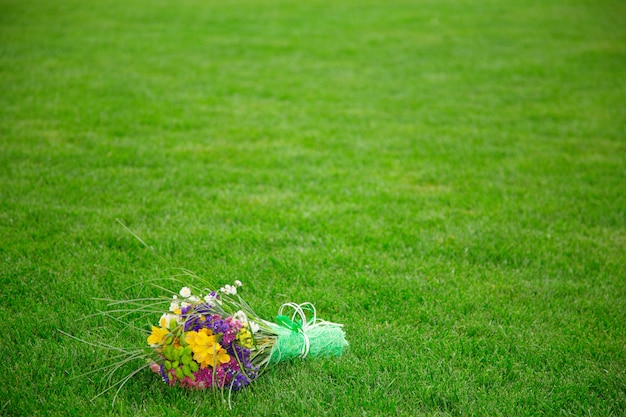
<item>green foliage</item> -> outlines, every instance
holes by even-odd
[[[2,298],[0,414],[13,415],[318,415],[624,415],[626,411],[626,186],[626,3],[616,0],[478,0],[302,1],[236,0],[232,1],[0,0],[0,283]],[[131,379],[111,407],[114,390],[91,401],[104,387],[97,374],[79,377],[108,353],[62,336],[57,329],[88,339],[123,346],[143,345],[145,335],[99,318],[77,320],[103,307],[93,297],[117,299],[159,295],[144,281],[174,275],[181,266],[219,284],[241,279],[246,298],[258,313],[273,317],[281,303],[312,301],[323,319],[344,323],[351,350],[341,358],[296,362],[272,369],[248,390],[235,395],[231,412],[211,394],[168,389],[148,369]],[[116,223],[118,218],[155,249],[151,252]]]

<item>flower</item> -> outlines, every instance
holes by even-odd
[[[251,332],[246,328],[244,326],[237,335],[237,340],[240,344],[242,346],[249,349],[253,347],[254,343]]]
[[[149,366],[152,371],[156,373],[160,373],[161,369],[161,367],[158,363],[154,362],[151,362]]]
[[[171,328],[170,323],[171,325],[172,321],[176,324],[177,324],[178,315],[165,313],[160,317],[159,323],[162,328]]]
[[[210,308],[215,306],[215,297],[213,294],[209,294],[204,297],[204,300],[207,306]]]
[[[163,339],[169,334],[169,330],[166,328],[162,328],[164,327],[159,328],[155,326],[152,326],[152,331],[151,335],[147,338],[147,341],[151,346],[164,344],[162,343]]]
[[[228,284],[227,284],[219,290],[222,292],[228,295],[236,295],[237,293],[237,288]]]
[[[239,310],[233,314],[233,318],[243,323],[247,323],[249,321],[245,312],[241,310]]]
[[[190,288],[185,286],[186,287],[182,287],[179,293],[182,297],[187,298],[188,298],[191,296],[191,292]]]
[[[194,354],[193,359],[200,364],[203,369],[209,366],[215,367],[218,362],[223,364],[230,362],[230,357],[220,344],[216,342],[215,334],[209,329],[202,329],[198,332],[192,331],[185,333],[185,342],[189,344]]]
[[[240,287],[242,286],[242,282],[238,280],[236,280],[235,279],[234,284],[236,287]]]

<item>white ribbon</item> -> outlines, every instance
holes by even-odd
[[[296,319],[300,321],[301,325],[299,332],[303,337],[304,343],[300,356],[301,358],[305,358],[309,354],[310,348],[310,343],[308,335],[306,333],[307,330],[318,326],[336,326],[343,327],[339,324],[330,322],[319,319],[317,319],[315,306],[311,302],[306,302],[301,304],[297,304],[293,302],[283,304],[279,309],[278,314],[290,317],[285,314],[283,314],[285,309],[291,309],[294,311],[291,315],[291,321],[296,322]],[[312,317],[307,320],[305,310],[312,312]]]

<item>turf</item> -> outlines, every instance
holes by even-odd
[[[0,415],[340,415],[345,416],[432,415],[624,415],[626,411],[626,23],[626,4],[618,0],[534,0],[244,1],[0,0],[0,282],[2,294]],[[92,400],[103,388],[98,375],[81,377],[104,352],[62,336],[58,330],[111,344],[142,344],[145,336],[100,319],[77,320],[103,307],[92,298],[127,298],[155,291],[138,283],[175,274],[177,266],[187,268],[219,285],[241,279],[247,300],[270,318],[284,301],[314,302],[321,317],[344,324],[351,350],[342,358],[284,364],[269,371],[249,390],[236,394],[231,411],[207,394],[168,389],[149,370],[130,380],[112,407],[113,391]],[[155,249],[149,251],[119,224],[117,218]]]

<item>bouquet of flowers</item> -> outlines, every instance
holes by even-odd
[[[238,293],[242,283],[238,281],[215,290],[183,286],[178,293],[170,293],[170,297],[147,298],[109,302],[114,309],[103,314],[120,313],[127,318],[134,313],[139,313],[142,319],[157,313],[162,313],[157,326],[153,326],[147,341],[149,348],[132,351],[106,346],[122,353],[116,357],[126,355],[127,359],[112,365],[107,380],[127,361],[135,359],[144,359],[144,365],[111,387],[118,386],[118,392],[131,377],[146,367],[157,373],[166,384],[195,390],[212,389],[230,394],[247,386],[253,381],[270,365],[297,358],[339,356],[348,348],[342,325],[317,319],[315,307],[310,303],[298,304],[290,303],[282,304],[274,321],[264,320],[255,313]]]

